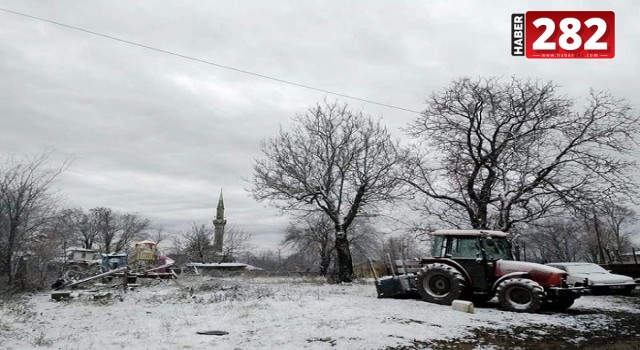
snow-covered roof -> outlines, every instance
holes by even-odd
[[[245,267],[249,265],[242,263],[188,263],[185,265],[189,266],[202,267]]]
[[[65,250],[68,252],[76,251],[79,252],[90,252],[97,253],[98,251],[94,249],[88,249],[80,247],[69,247]]]
[[[219,268],[243,268],[247,270],[260,270],[260,268],[250,265],[242,263],[187,263],[186,266],[188,267]]]
[[[509,233],[500,231],[488,230],[437,230],[430,233],[432,235],[444,236],[445,235],[471,236],[486,236],[486,235],[494,237],[505,237],[509,236]]]

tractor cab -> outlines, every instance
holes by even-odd
[[[443,258],[448,259],[460,265],[461,271],[465,271],[468,279],[472,281],[471,285],[476,293],[483,293],[490,289],[494,281],[496,261],[501,260],[514,260],[511,249],[511,245],[508,238],[509,234],[504,232],[485,230],[439,230],[431,233],[434,239],[431,254],[434,259]]]
[[[128,266],[128,258],[127,254],[121,253],[112,253],[103,255],[102,260],[101,268],[102,272],[104,272],[124,267]]]
[[[490,261],[495,261],[500,259],[513,260],[511,245],[508,238],[509,234],[504,232],[497,231],[475,230],[439,230],[432,233],[434,238],[431,255],[435,257],[473,259],[478,259]]]

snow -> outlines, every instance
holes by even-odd
[[[331,349],[376,349],[408,343],[414,340],[442,339],[464,337],[476,326],[508,330],[518,325],[555,325],[584,330],[594,327],[606,327],[611,320],[609,316],[593,312],[581,314],[523,314],[501,311],[494,307],[476,308],[473,314],[455,311],[449,306],[431,304],[416,300],[377,299],[373,282],[331,285],[314,278],[237,277],[231,278],[216,278],[208,276],[187,276],[177,280],[148,281],[131,291],[111,290],[113,297],[94,300],[88,295],[79,295],[71,300],[54,302],[48,293],[35,294],[21,302],[4,303],[0,307],[0,343],[3,349],[117,349]],[[582,296],[572,308],[585,309],[617,310],[640,313],[635,306],[625,303],[624,298],[605,296]],[[230,332],[222,336],[195,334],[213,330]]]
[[[206,268],[218,268],[222,269],[229,268],[243,268],[246,270],[261,270],[260,268],[250,265],[242,263],[187,263],[186,266],[189,267],[194,267],[199,268],[197,267]]]
[[[196,267],[245,267],[249,265],[242,263],[188,263],[187,266],[191,267],[195,266]]]

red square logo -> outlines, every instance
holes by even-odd
[[[515,23],[517,14],[512,15],[512,36],[524,36],[523,51],[527,58],[542,59],[552,59],[567,58],[571,59],[590,58],[608,59],[615,57],[615,15],[613,11],[528,11],[519,21],[524,23],[519,25]],[[512,44],[512,54],[516,55],[514,49],[516,43],[515,38]],[[522,33],[515,33],[515,29],[522,29]]]

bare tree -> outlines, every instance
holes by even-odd
[[[307,215],[300,217],[295,221],[291,222],[286,231],[282,244],[285,247],[292,248],[294,252],[292,255],[298,255],[309,257],[309,261],[318,267],[319,273],[323,276],[327,275],[336,255],[334,243],[334,226],[331,220],[321,212],[312,212]],[[357,218],[348,229],[349,245],[351,249],[354,262],[363,262],[369,257],[372,251],[376,251],[378,247],[377,243],[381,235],[365,218]]]
[[[29,251],[29,246],[47,222],[53,218],[56,207],[56,199],[52,196],[51,183],[68,167],[67,162],[58,167],[48,167],[49,152],[45,152],[32,158],[14,159],[6,159],[0,166],[0,277],[6,280],[6,286],[12,288],[18,269],[18,265]]]
[[[225,228],[222,249],[222,261],[234,261],[241,255],[251,248],[251,240],[253,237],[253,233],[245,230],[244,228],[233,225]]]
[[[572,100],[558,94],[556,84],[514,79],[504,84],[496,78],[472,80],[463,77],[441,92],[433,94],[427,101],[427,107],[419,118],[410,125],[407,132],[427,148],[408,162],[406,180],[425,200],[420,209],[427,214],[435,215],[443,222],[456,227],[467,226],[483,229],[491,228],[507,231],[515,224],[531,222],[554,214],[586,197],[607,194],[637,194],[637,185],[634,178],[636,164],[624,155],[637,147],[634,138],[640,127],[640,118],[624,100],[614,98],[609,93],[592,91],[582,112],[576,111]]]
[[[636,220],[636,213],[628,207],[618,204],[612,198],[601,197],[596,200],[592,200],[579,208],[577,208],[575,216],[583,223],[586,234],[585,240],[589,254],[589,260],[600,263],[612,263],[616,261],[622,261],[622,255],[630,252],[631,243],[630,238],[630,230]]]
[[[98,207],[89,210],[91,217],[95,224],[98,234],[98,241],[101,251],[107,254],[112,252],[113,241],[114,241],[118,230],[116,221],[115,214],[110,208]]]
[[[33,236],[28,244],[28,253],[24,258],[23,262],[25,266],[23,266],[24,274],[18,277],[20,280],[22,290],[38,290],[49,286],[53,281],[61,276],[66,266],[66,258],[63,258],[68,247],[75,242],[74,232],[66,226],[65,221],[68,211],[63,211],[53,215]]]
[[[134,213],[117,214],[118,222],[119,234],[115,243],[115,251],[118,252],[124,251],[129,248],[130,245],[134,240],[143,238],[146,235],[145,232],[151,225],[150,220],[142,217]]]
[[[157,226],[153,228],[153,232],[149,233],[146,237],[146,239],[148,239],[152,241],[157,243],[158,245],[169,237],[168,233],[166,232],[163,226]]]
[[[295,252],[301,255],[312,256],[315,261],[319,263],[319,272],[321,276],[326,276],[333,257],[335,251],[334,247],[333,236],[335,231],[333,223],[327,216],[317,213],[314,215],[309,215],[301,218],[299,223],[290,223],[286,230],[282,245],[293,248]]]
[[[98,228],[97,221],[91,213],[86,213],[80,208],[64,209],[60,217],[61,222],[60,224],[62,229],[69,232],[73,238],[69,243],[72,244],[79,244],[86,249],[93,249],[99,238],[100,233]]]
[[[271,250],[264,250],[254,253],[248,252],[245,257],[245,261],[249,264],[261,268],[265,270],[275,271],[280,270],[281,266],[281,258],[278,253]]]
[[[423,233],[411,232],[403,232],[399,234],[389,235],[385,237],[377,250],[378,255],[377,260],[386,261],[388,255],[392,260],[403,259],[418,259],[429,255],[427,241],[431,238]]]
[[[320,209],[334,223],[334,242],[339,264],[340,281],[351,281],[353,273],[352,258],[347,233],[350,226],[358,215],[375,213],[377,204],[395,199],[400,182],[396,173],[402,158],[398,142],[392,139],[386,128],[382,126],[379,120],[375,120],[359,111],[350,110],[346,104],[324,102],[308,109],[306,114],[297,117],[291,131],[280,130],[279,135],[262,143],[262,157],[255,160],[252,196],[259,201],[269,200],[283,210],[308,211]]]
[[[52,221],[42,230],[48,237],[46,245],[48,246],[56,252],[57,257],[64,256],[64,258],[58,266],[56,277],[62,274],[66,267],[66,257],[67,249],[75,245],[82,240],[82,237],[78,235],[77,217],[82,215],[82,211],[78,209],[64,209],[58,213]],[[54,259],[49,259],[50,261]]]
[[[630,253],[632,243],[630,238],[631,232],[631,226],[634,225],[637,220],[637,214],[633,209],[614,203],[610,203],[601,207],[602,213],[602,219],[609,233],[610,239],[610,248],[608,249],[609,253],[613,255],[613,261],[622,262],[623,260],[623,254]]]
[[[150,220],[141,217],[137,214],[127,213],[118,213],[109,208],[99,207],[90,210],[90,214],[95,222],[96,227],[99,234],[98,236],[101,249],[105,253],[125,251],[134,240],[142,237],[144,233],[150,226]]]
[[[183,252],[186,254],[189,261],[195,261],[203,263],[211,262],[215,255],[215,251],[211,240],[213,235],[213,229],[204,225],[198,225],[193,222],[191,229],[183,234],[184,244]]]
[[[368,217],[358,217],[351,226],[349,230],[349,242],[352,249],[354,263],[365,263],[379,247],[379,243],[383,235],[375,226]]]
[[[586,259],[588,238],[584,226],[581,221],[573,217],[558,217],[541,220],[534,225],[530,225],[522,232],[522,243],[527,247],[528,253],[527,259],[544,263],[555,262],[565,262],[582,261]]]

